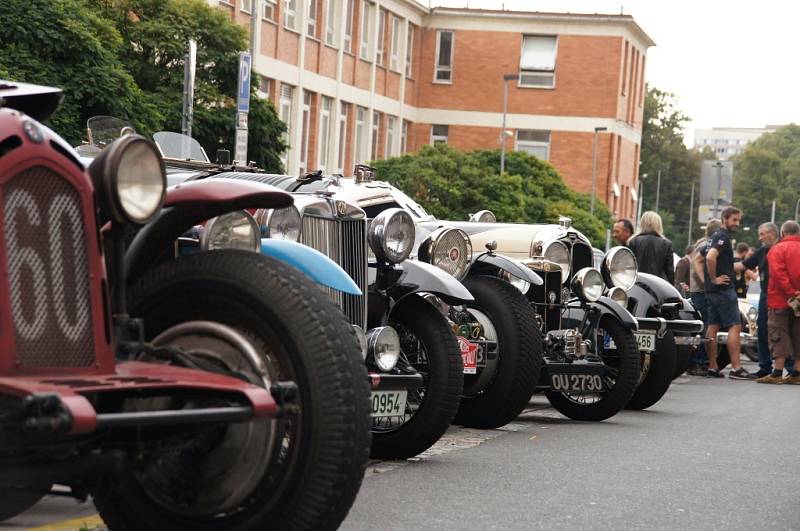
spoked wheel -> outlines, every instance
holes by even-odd
[[[642,353],[642,375],[641,380],[633,396],[625,407],[628,409],[645,409],[657,403],[667,391],[673,379],[677,358],[675,341],[671,331],[667,331],[663,338],[656,340],[656,353]]]
[[[463,385],[463,365],[456,338],[442,314],[419,296],[413,295],[405,298],[394,308],[388,323],[396,329],[400,338],[401,348],[400,364],[406,364],[417,370],[423,377],[423,385],[408,393],[404,415],[374,418],[372,425],[373,439],[371,455],[376,458],[387,459],[402,459],[414,456],[432,446],[448,428],[457,410]]]
[[[496,428],[506,424],[518,416],[526,406],[537,385],[542,361],[542,341],[535,314],[530,304],[523,294],[509,283],[498,278],[483,276],[476,276],[465,279],[464,283],[476,300],[468,304],[467,310],[480,325],[488,344],[495,345],[495,359],[486,361],[486,365],[474,376],[466,375],[464,394],[454,423],[476,428]]]
[[[597,334],[600,358],[606,366],[606,372],[603,378],[605,389],[601,392],[573,394],[549,390],[544,392],[552,406],[565,416],[575,420],[600,421],[611,417],[624,408],[633,395],[640,377],[641,361],[633,333],[623,327],[618,320],[610,316],[605,316],[601,319]]]
[[[144,318],[146,335],[157,346],[176,348],[210,370],[220,370],[263,386],[288,380],[297,383],[298,395],[280,419],[205,426],[191,432],[184,431],[132,454],[123,473],[108,478],[104,486],[93,494],[100,514],[110,529],[243,530],[264,528],[334,529],[342,522],[354,499],[365,469],[369,444],[369,392],[366,374],[357,341],[347,320],[319,289],[297,271],[273,259],[250,252],[218,251],[186,256],[148,273],[131,290],[131,314]]]

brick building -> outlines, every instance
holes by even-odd
[[[284,158],[289,174],[317,169],[349,175],[355,163],[415,151],[422,145],[443,141],[459,149],[499,148],[503,119],[504,75],[515,74],[508,84],[505,143],[507,150],[525,150],[551,162],[564,176],[569,186],[582,193],[591,191],[593,161],[596,155],[596,193],[618,216],[631,217],[635,212],[644,94],[645,51],[654,44],[629,15],[570,14],[443,8],[427,9],[413,0],[209,0],[244,25],[250,25],[253,7],[257,12],[254,69],[261,77],[261,94],[273,100],[281,118],[289,124],[289,150]]]

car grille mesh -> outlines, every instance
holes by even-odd
[[[3,189],[3,213],[8,289],[16,348],[16,363],[21,368],[66,367],[89,367],[95,360],[85,223],[79,194],[66,180],[47,168],[35,167],[24,171],[9,180]]]
[[[301,243],[320,251],[339,265],[354,281],[365,295],[367,291],[367,260],[366,219],[329,219],[306,215],[303,219]],[[357,296],[348,294],[329,288],[324,288],[330,298],[340,307],[351,322],[356,325],[366,328],[366,295]]]

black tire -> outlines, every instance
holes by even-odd
[[[277,445],[258,484],[234,511],[203,516],[153,497],[132,466],[108,480],[93,496],[101,517],[111,529],[137,531],[149,529],[172,530],[335,529],[342,522],[354,500],[365,471],[370,443],[368,378],[351,325],[321,290],[295,269],[269,257],[246,251],[216,251],[182,257],[145,274],[130,291],[131,315],[143,317],[148,340],[180,323],[206,321],[224,324],[252,336],[270,349],[259,352],[266,365],[275,369],[279,380],[294,380],[298,385],[297,409],[286,409],[284,416],[276,421]],[[200,468],[203,464],[195,462],[185,466]]]
[[[491,321],[497,334],[498,352],[498,364],[492,379],[483,389],[470,396],[463,396],[454,423],[475,428],[490,429],[503,426],[518,416],[526,406],[538,383],[542,361],[542,340],[535,314],[529,302],[521,292],[509,283],[499,278],[486,276],[475,276],[465,279],[464,284],[476,300],[466,305],[484,313]],[[477,380],[474,375],[465,376],[465,390],[469,385],[470,380]]]
[[[568,418],[586,421],[600,421],[610,418],[625,407],[634,393],[640,376],[641,360],[633,333],[625,328],[616,318],[608,315],[601,318],[600,328],[609,334],[618,348],[603,350],[601,357],[615,378],[605,377],[610,390],[596,397],[596,401],[592,403],[582,403],[582,396],[570,397],[561,392],[546,390],[545,394],[552,406]]]
[[[673,380],[687,371],[691,363],[692,351],[693,346],[685,345],[676,346],[676,360],[675,369],[673,373]]]
[[[403,459],[415,456],[431,447],[449,427],[457,411],[463,387],[463,364],[456,338],[447,321],[437,309],[417,295],[410,295],[398,303],[389,317],[389,325],[395,327],[401,338],[401,354],[413,366],[423,374],[423,386],[415,392],[409,391],[407,409],[417,407],[412,416],[399,425],[382,425],[376,419],[373,423],[372,457],[380,459]],[[422,351],[417,350],[421,343]]]
[[[656,352],[650,356],[649,367],[645,368],[643,363],[643,371],[647,371],[632,397],[626,406],[626,409],[642,410],[652,406],[660,400],[667,391],[673,379],[677,358],[675,341],[671,331],[667,331],[663,338],[656,341]]]

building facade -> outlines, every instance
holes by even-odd
[[[252,26],[251,13],[256,10],[254,71],[261,77],[261,95],[273,100],[281,118],[289,125],[289,148],[284,161],[290,175],[318,169],[331,173],[351,174],[354,164],[415,151],[424,145],[443,141],[461,150],[499,148],[504,141],[506,150],[525,150],[553,163],[573,190],[590,193],[594,184],[597,195],[619,217],[635,216],[644,96],[644,73],[647,48],[654,44],[630,16],[544,13],[424,7],[413,0],[209,0],[242,25]]]
[[[713,150],[720,160],[727,160],[734,156],[742,153],[747,145],[766,133],[771,133],[776,131],[781,126],[773,125],[768,125],[763,128],[746,128],[724,127],[715,127],[711,129],[695,129],[694,149],[702,150],[707,147]]]

